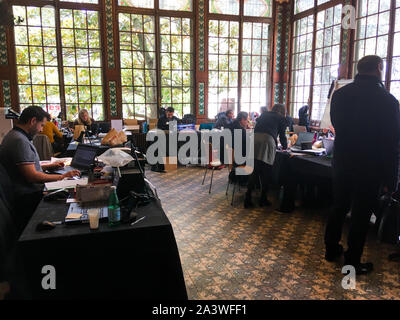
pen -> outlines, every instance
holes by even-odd
[[[131,223],[131,226],[137,223],[145,218],[147,216],[143,216],[143,217]]]

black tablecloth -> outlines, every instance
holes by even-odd
[[[69,205],[62,203],[46,202],[42,201],[20,238],[18,246],[23,258],[29,291],[34,299],[93,298],[126,299],[187,299],[186,289],[178,251],[172,227],[158,200],[137,209],[138,217],[147,216],[143,220],[132,226],[125,224],[111,228],[106,223],[101,222],[98,231],[91,231],[88,224],[76,225],[58,225],[55,229],[48,231],[35,231],[36,225],[43,220],[58,221],[65,217]],[[41,286],[42,279],[45,275],[41,273],[42,267],[46,265],[53,265],[56,270],[56,290],[43,290]]]
[[[307,194],[306,198],[310,202],[315,202],[314,187],[318,185],[321,194],[325,194],[328,198],[331,194],[332,174],[331,158],[326,156],[300,155],[291,156],[291,153],[279,151],[277,152],[273,169],[273,180],[274,184],[281,186],[279,211],[290,212],[294,210],[296,193],[298,185],[301,185]]]

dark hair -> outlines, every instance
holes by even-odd
[[[248,119],[248,113],[246,112],[239,112],[236,119],[239,121],[241,121],[244,117],[244,119]]]
[[[50,117],[50,115],[40,107],[36,106],[30,106],[26,108],[22,111],[22,112],[19,119],[19,123],[24,124],[28,123],[32,118],[36,118],[38,122],[39,121],[43,121],[44,118]]]
[[[376,72],[378,69],[379,64],[383,64],[383,59],[378,56],[374,55],[369,55],[360,59],[357,64],[357,70],[359,74],[368,74]]]
[[[168,107],[166,110],[166,112],[172,112],[173,113],[175,111],[173,107]]]
[[[272,107],[271,111],[274,112],[278,113],[282,115],[284,117],[286,116],[286,112],[285,107],[283,104],[276,104]]]
[[[231,113],[233,113],[233,110],[230,109],[226,111],[225,114],[227,116]]]

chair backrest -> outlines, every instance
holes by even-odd
[[[33,139],[33,144],[35,147],[39,155],[39,157],[41,161],[46,160],[51,160],[51,158],[54,154],[52,146],[48,137],[48,136],[41,134],[37,134]]]
[[[212,130],[214,128],[215,124],[216,123],[201,123],[199,129],[200,130]]]

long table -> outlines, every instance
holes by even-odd
[[[318,156],[302,154],[303,155],[297,155],[287,152],[277,151],[275,162],[273,167],[274,179],[274,183],[281,187],[279,198],[279,211],[286,212],[292,212],[295,207],[296,192],[299,185],[305,187],[306,197],[304,198],[310,202],[314,201],[315,197],[313,187],[318,186],[321,194],[323,194],[327,199],[331,193],[332,175],[332,169],[331,158],[326,156]]]
[[[161,203],[157,200],[137,209],[138,217],[146,216],[146,218],[134,225],[125,224],[115,227],[108,227],[107,223],[100,222],[99,230],[91,231],[88,224],[74,225],[58,225],[54,230],[36,231],[37,224],[45,220],[53,221],[64,220],[69,206],[64,202],[41,202],[19,240],[18,247],[23,259],[27,285],[31,298],[36,299],[84,299],[91,298],[114,299],[187,299],[186,289],[178,250],[172,227],[162,208]],[[42,268],[47,265],[54,266],[56,273],[56,290],[42,289],[42,279],[47,275],[42,273]]]

